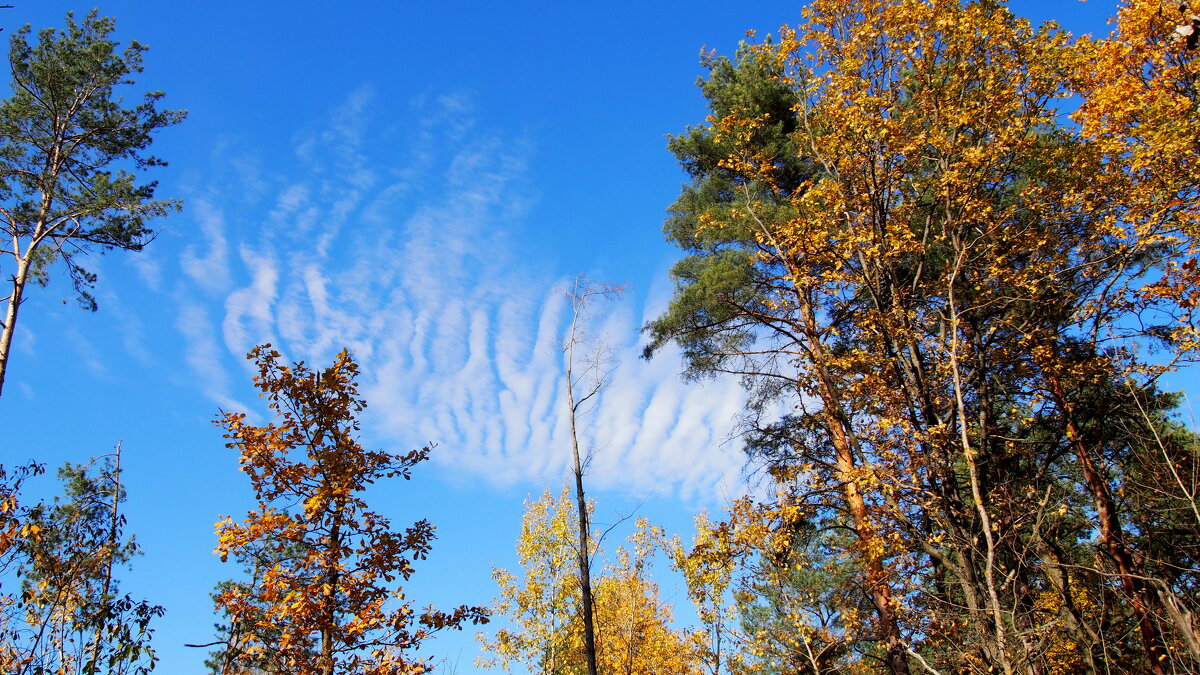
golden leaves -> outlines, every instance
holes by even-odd
[[[501,593],[494,603],[495,614],[508,618],[511,627],[500,629],[492,639],[480,633],[478,639],[488,656],[476,660],[478,667],[511,669],[518,663],[533,672],[569,672],[584,665],[582,620],[577,607],[580,589],[575,543],[577,510],[568,487],[556,497],[547,491],[539,499],[526,501],[517,551],[523,574],[520,578],[504,569],[492,570]],[[671,608],[658,600],[657,587],[649,577],[649,562],[663,538],[662,531],[640,518],[625,547],[617,549],[616,561],[593,579],[594,615],[596,624],[598,672],[610,673],[668,672],[685,674],[699,672],[694,652],[686,643],[684,636],[670,629]]]
[[[227,517],[217,523],[218,551],[224,561],[231,555],[252,567],[253,583],[228,587],[216,596],[216,603],[242,635],[228,658],[249,664],[268,663],[294,673],[361,672],[389,674],[426,672],[428,666],[407,654],[434,630],[456,628],[464,622],[487,622],[483,608],[462,606],[447,614],[430,607],[417,617],[393,580],[412,576],[412,562],[426,557],[435,529],[424,519],[401,533],[392,531],[387,518],[369,510],[361,495],[366,486],[389,476],[409,477],[413,466],[428,458],[429,447],[400,454],[364,450],[356,440],[357,416],[367,405],[357,394],[358,367],[347,350],[339,353],[331,367],[312,372],[303,363],[283,364],[281,355],[264,344],[248,354],[258,365],[257,385],[277,420],[263,428],[246,424],[244,414],[226,413],[219,419],[260,504],[240,524]]]
[[[847,635],[870,635],[872,619],[900,659],[899,624],[922,619],[904,600],[931,565],[992,601],[995,617],[1008,611],[998,599],[997,557],[1025,555],[1016,549],[1044,511],[1034,497],[1005,487],[1010,476],[978,473],[1019,466],[1051,444],[1083,442],[1064,420],[1074,413],[1074,392],[1098,392],[1130,378],[1149,387],[1165,371],[1200,356],[1196,309],[1200,299],[1200,111],[1194,56],[1175,30],[1181,17],[1159,0],[1133,0],[1122,5],[1114,34],[1104,40],[1076,39],[1051,25],[1034,28],[1001,3],[928,0],[814,0],[804,11],[805,23],[739,54],[739,67],[773,64],[766,72],[794,98],[785,144],[762,133],[777,121],[749,106],[722,106],[705,131],[729,153],[704,180],[740,190],[735,197],[686,202],[710,239],[747,250],[751,302],[721,303],[687,328],[713,341],[683,337],[698,367],[739,371],[767,392],[750,417],[783,496],[737,506],[678,562],[700,587],[719,585],[722,562],[743,549],[782,559],[787,524],[806,508],[828,528],[847,528],[845,539],[825,538],[870,597],[876,615],[845,613]],[[795,403],[787,416],[760,426],[768,402]],[[1145,362],[1138,349],[1161,349],[1163,364]],[[744,225],[748,233],[718,231],[726,219]],[[1075,126],[1063,124],[1064,112],[1076,100]],[[987,564],[945,562],[947,552]],[[779,157],[781,145],[797,156]]]

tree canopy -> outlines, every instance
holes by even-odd
[[[135,41],[123,47],[111,38],[115,22],[92,11],[79,22],[68,13],[64,29],[43,28],[32,43],[29,25],[14,33],[10,41],[11,96],[0,103],[0,229],[6,244],[0,270],[8,287],[5,316],[0,326],[0,385],[2,389],[20,306],[29,283],[46,285],[53,264],[62,261],[84,309],[96,310],[96,301],[90,291],[97,277],[83,266],[82,256],[93,250],[139,250],[154,237],[149,221],[179,209],[180,201],[155,199],[157,182],[140,180],[139,171],[166,164],[148,152],[156,133],[185,119],[185,111],[158,109],[163,92],[147,92],[140,104],[126,108],[121,88],[135,84],[133,77],[142,72],[145,47]]]
[[[996,666],[1005,672],[1092,668],[1103,659],[1158,673],[1196,660],[1195,627],[1179,608],[1189,592],[1177,572],[1196,565],[1149,554],[1157,529],[1126,502],[1146,461],[1194,470],[1195,440],[1170,433],[1172,399],[1158,391],[1159,376],[1196,358],[1195,107],[1190,51],[1159,2],[1133,2],[1122,8],[1111,38],[1075,40],[1052,25],[1034,27],[1000,3],[887,0],[851,4],[815,0],[805,9],[805,23],[739,51],[736,61],[708,58],[709,123],[671,141],[692,180],[672,209],[665,232],[690,255],[675,267],[676,294],[667,312],[647,326],[652,351],[669,340],[681,344],[692,376],[723,372],[741,375],[753,391],[746,429],[749,451],[769,466],[780,497],[763,505],[774,533],[814,527],[824,555],[849,563],[812,602],[833,604],[846,653],[833,668],[880,662],[897,674],[928,666],[962,671]],[[1180,473],[1173,494],[1196,527],[1189,479]],[[804,612],[787,615],[797,633],[826,628]],[[1064,124],[1069,99],[1080,105]],[[1072,656],[1049,645],[1074,644]],[[1089,616],[1080,606],[1108,608]]]
[[[278,421],[264,426],[248,425],[244,413],[225,413],[217,422],[227,430],[228,447],[236,451],[259,505],[239,523],[228,517],[217,524],[218,552],[223,560],[232,556],[255,570],[250,584],[226,584],[215,596],[217,607],[228,619],[224,652],[213,659],[221,673],[244,672],[247,668],[299,674],[370,673],[380,674],[421,673],[430,669],[414,652],[432,632],[487,621],[486,609],[463,605],[448,613],[430,607],[417,614],[396,581],[407,581],[431,548],[435,528],[424,519],[401,531],[391,529],[389,519],[369,509],[362,493],[367,486],[383,478],[410,478],[413,467],[429,457],[429,446],[401,454],[364,450],[357,441],[357,416],[367,404],[357,395],[358,366],[347,350],[340,353],[330,367],[315,372],[301,363],[286,366],[279,353],[266,344],[249,352],[259,371],[254,380]]]
[[[238,571],[212,590],[216,627],[206,666],[217,675],[421,674],[440,669],[426,652],[436,634],[499,619],[493,633],[481,633],[479,667],[553,675],[669,673],[723,675],[827,674],[1200,672],[1200,435],[1184,419],[1186,399],[1167,384],[1200,356],[1200,6],[1151,0],[1121,1],[1107,37],[1074,36],[1053,23],[1034,25],[999,0],[809,0],[798,22],[761,39],[751,32],[731,55],[702,51],[699,86],[708,114],[667,141],[686,179],[662,226],[678,253],[670,302],[643,329],[645,357],[682,356],[682,381],[670,392],[614,381],[627,376],[592,339],[589,302],[617,297],[618,287],[578,280],[564,301],[545,301],[530,331],[539,341],[560,333],[562,353],[536,346],[517,357],[520,301],[494,311],[400,312],[408,349],[356,341],[368,323],[334,305],[358,302],[360,287],[330,293],[334,283],[382,286],[394,311],[423,283],[443,302],[436,267],[379,275],[367,268],[335,278],[292,247],[302,278],[276,283],[286,264],[264,263],[251,285],[225,295],[224,342],[240,357],[254,332],[236,324],[282,309],[254,329],[282,334],[288,345],[253,347],[248,368],[263,410],[227,403],[215,421],[250,503],[217,520],[215,555]],[[12,94],[0,103],[0,224],[7,244],[0,271],[9,288],[0,336],[0,388],[26,290],[62,268],[85,309],[96,309],[88,252],[142,249],[153,237],[152,220],[177,209],[142,172],[163,165],[149,150],[158,133],[184,119],[152,91],[127,104],[122,96],[142,73],[143,44],[115,42],[113,22],[93,12],[58,29],[16,31],[11,41]],[[147,674],[158,661],[149,641],[165,609],[134,597],[122,575],[142,550],[127,531],[121,445],[113,457],[63,465],[56,496],[37,486],[44,464],[0,467],[0,673]],[[399,528],[388,501],[433,455],[433,443],[403,453],[371,449],[362,371],[380,369],[366,390],[396,388],[398,361],[457,361],[450,379],[457,408],[424,406],[443,384],[431,376],[414,385],[418,407],[391,420],[475,428],[457,435],[486,449],[546,445],[536,476],[558,473],[565,488],[526,500],[512,565],[492,568],[495,606],[421,606],[408,596],[428,574],[456,587],[470,581],[434,564],[432,510],[459,498],[427,494]],[[698,514],[692,536],[670,534],[634,513],[607,519],[607,498],[637,472],[678,472],[689,485],[707,468],[674,451],[590,453],[593,440],[641,446],[693,438],[689,424],[715,425],[697,380],[734,377],[748,394],[732,431],[749,471],[716,515]],[[334,255],[333,238],[356,207],[374,225],[348,237],[385,242],[380,216],[390,202],[358,195],[377,178],[342,156],[347,183],[320,183],[338,201],[312,259]],[[296,242],[315,232],[305,184],[282,191],[261,234],[296,216]],[[485,192],[462,177],[479,156],[464,152],[449,170],[471,220]],[[303,297],[326,325],[308,342],[296,308]],[[188,356],[197,375],[213,363],[199,328]],[[321,143],[359,143],[342,118]],[[615,488],[584,477],[593,465],[612,466]],[[695,607],[694,625],[681,626],[673,610],[685,596]],[[433,230],[449,221],[420,212],[412,229]],[[206,271],[187,249],[179,259],[188,277]],[[294,347],[330,365],[319,368],[283,355]],[[54,409],[54,423],[73,424],[80,410]],[[487,457],[489,469],[512,468],[501,451]],[[485,397],[465,379],[498,383]],[[412,246],[396,267],[428,257]],[[471,125],[455,124],[451,136],[470,139]],[[431,248],[472,248],[466,237]],[[495,514],[468,514],[491,529]]]

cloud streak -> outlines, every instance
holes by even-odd
[[[385,157],[367,138],[382,134],[374,93],[363,88],[336,109],[325,126],[296,145],[293,172],[257,178],[266,193],[238,222],[255,224],[233,228],[210,197],[223,191],[222,184],[206,185],[191,209],[203,239],[178,255],[179,281],[173,292],[180,305],[177,327],[188,346],[187,360],[200,389],[223,406],[232,406],[246,367],[238,361],[253,344],[270,340],[291,358],[321,364],[344,346],[353,350],[363,366],[369,441],[400,449],[436,440],[435,460],[465,479],[505,484],[522,481],[553,481],[564,474],[570,455],[564,414],[563,355],[558,344],[570,310],[558,291],[565,283],[524,258],[506,233],[525,218],[532,190],[527,177],[528,146],[480,128],[465,96],[426,97],[417,107],[405,153]],[[580,425],[584,446],[593,450],[590,470],[597,487],[706,498],[739,483],[740,459],[721,445],[744,399],[734,382],[683,385],[677,375],[679,360],[668,354],[649,362],[639,359],[639,325],[663,307],[660,300],[617,303],[598,330],[606,334],[619,363],[607,388]]]

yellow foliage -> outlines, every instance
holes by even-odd
[[[434,535],[434,527],[422,519],[403,532],[393,531],[387,518],[369,510],[360,493],[381,477],[410,477],[412,467],[428,458],[430,447],[401,454],[364,450],[355,439],[356,416],[366,405],[357,395],[358,366],[347,351],[340,352],[331,367],[315,373],[300,363],[288,367],[268,344],[249,353],[259,368],[254,381],[276,415],[276,422],[263,427],[246,424],[244,413],[226,413],[216,422],[226,428],[229,448],[238,451],[242,471],[249,477],[258,504],[240,524],[227,517],[217,523],[217,552],[224,561],[231,555],[251,567],[252,581],[224,585],[215,601],[230,623],[227,648],[217,656],[222,672],[240,672],[248,667],[295,674],[372,673],[395,675],[426,672],[429,666],[410,653],[435,630],[458,628],[463,622],[487,622],[483,608],[462,606],[447,614],[431,607],[417,617],[393,581],[411,577],[413,562],[425,558]]]
[[[496,615],[509,621],[512,627],[499,629],[492,639],[481,633],[477,637],[488,656],[477,659],[478,667],[501,668],[511,673],[518,664],[531,672],[551,674],[577,672],[585,669],[579,575],[575,546],[577,511],[568,487],[556,498],[547,491],[538,500],[527,500],[517,550],[524,573],[522,579],[501,568],[492,572],[501,590],[493,606]],[[618,548],[617,561],[593,580],[598,672],[628,675],[658,673],[699,673],[696,654],[685,635],[670,628],[671,608],[657,598],[657,586],[648,576],[648,564],[662,537],[661,530],[640,519],[626,546]]]
[[[1200,251],[1200,74],[1178,6],[1157,0],[1123,2],[1111,37],[1076,39],[1052,25],[1035,27],[998,2],[935,0],[812,0],[800,25],[747,49],[745,62],[763,66],[795,99],[786,139],[798,156],[781,158],[761,135],[776,119],[742,103],[710,116],[703,137],[727,152],[716,164],[728,190],[742,191],[695,216],[695,240],[743,248],[754,271],[744,296],[717,297],[691,324],[669,326],[682,342],[703,331],[768,336],[732,359],[735,341],[691,342],[701,366],[757,377],[790,405],[791,419],[760,434],[781,457],[770,476],[782,488],[777,498],[733,505],[726,524],[704,524],[690,552],[676,556],[704,612],[717,621],[717,599],[732,585],[727,561],[780,554],[784,525],[803,515],[846,534],[827,543],[855,575],[844,583],[862,595],[838,619],[857,648],[901,671],[919,648],[959,653],[938,667],[968,669],[987,662],[1011,671],[1044,656],[1035,645],[1054,625],[1027,589],[1014,588],[1014,574],[1038,575],[1030,542],[1078,514],[1048,510],[1040,495],[1082,493],[1095,514],[1119,509],[1098,466],[1109,449],[1078,431],[1076,398],[1115,386],[1152,389],[1163,372],[1199,357]],[[1139,575],[1118,515],[1093,522],[1139,618],[1147,660],[1159,661],[1155,591]],[[1079,481],[1021,474],[1031,487],[1013,485],[1016,468],[1070,461]],[[721,239],[726,220],[741,223],[750,232]],[[1139,354],[1149,346],[1163,352],[1152,364]],[[782,171],[806,166],[804,180]]]

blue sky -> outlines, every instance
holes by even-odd
[[[630,290],[598,326],[621,358],[610,388],[585,423],[584,436],[595,454],[590,477],[601,523],[636,510],[684,536],[697,509],[717,510],[743,483],[743,462],[730,436],[742,399],[736,381],[683,384],[675,354],[641,361],[638,327],[661,310],[671,291],[667,271],[676,254],[660,235],[663,216],[684,178],[665,146],[665,135],[703,121],[706,108],[695,83],[702,46],[730,55],[748,28],[766,33],[799,19],[800,3],[632,2],[594,3],[135,2],[102,3],[100,12],[117,19],[118,37],[150,45],[138,90],[162,89],[168,106],[190,110],[188,121],[161,134],[154,151],[171,165],[156,172],[162,195],[184,199],[184,212],[158,223],[159,237],[143,253],[96,256],[98,313],[77,310],[65,283],[31,291],[23,310],[0,411],[6,434],[0,463],[81,461],[124,441],[129,527],[147,552],[125,576],[125,589],[167,607],[155,639],[162,674],[196,673],[205,654],[180,645],[212,639],[211,586],[239,571],[213,557],[213,524],[221,515],[241,516],[249,505],[249,487],[212,421],[219,408],[262,413],[243,355],[256,343],[270,340],[290,357],[322,365],[346,345],[363,365],[364,445],[401,451],[435,440],[435,458],[410,481],[376,487],[371,500],[399,526],[427,517],[440,529],[432,557],[418,568],[409,596],[419,604],[486,604],[494,596],[491,565],[512,566],[523,498],[562,485],[568,459],[556,338],[567,318],[560,291],[577,273],[628,284]],[[1037,19],[1055,18],[1075,32],[1103,32],[1112,2],[1013,2],[1014,9]],[[85,13],[91,5],[20,1],[0,14],[0,27],[59,26],[67,10]],[[427,643],[423,652],[472,673],[476,648],[470,631]],[[664,597],[687,604],[677,584],[664,575]]]

